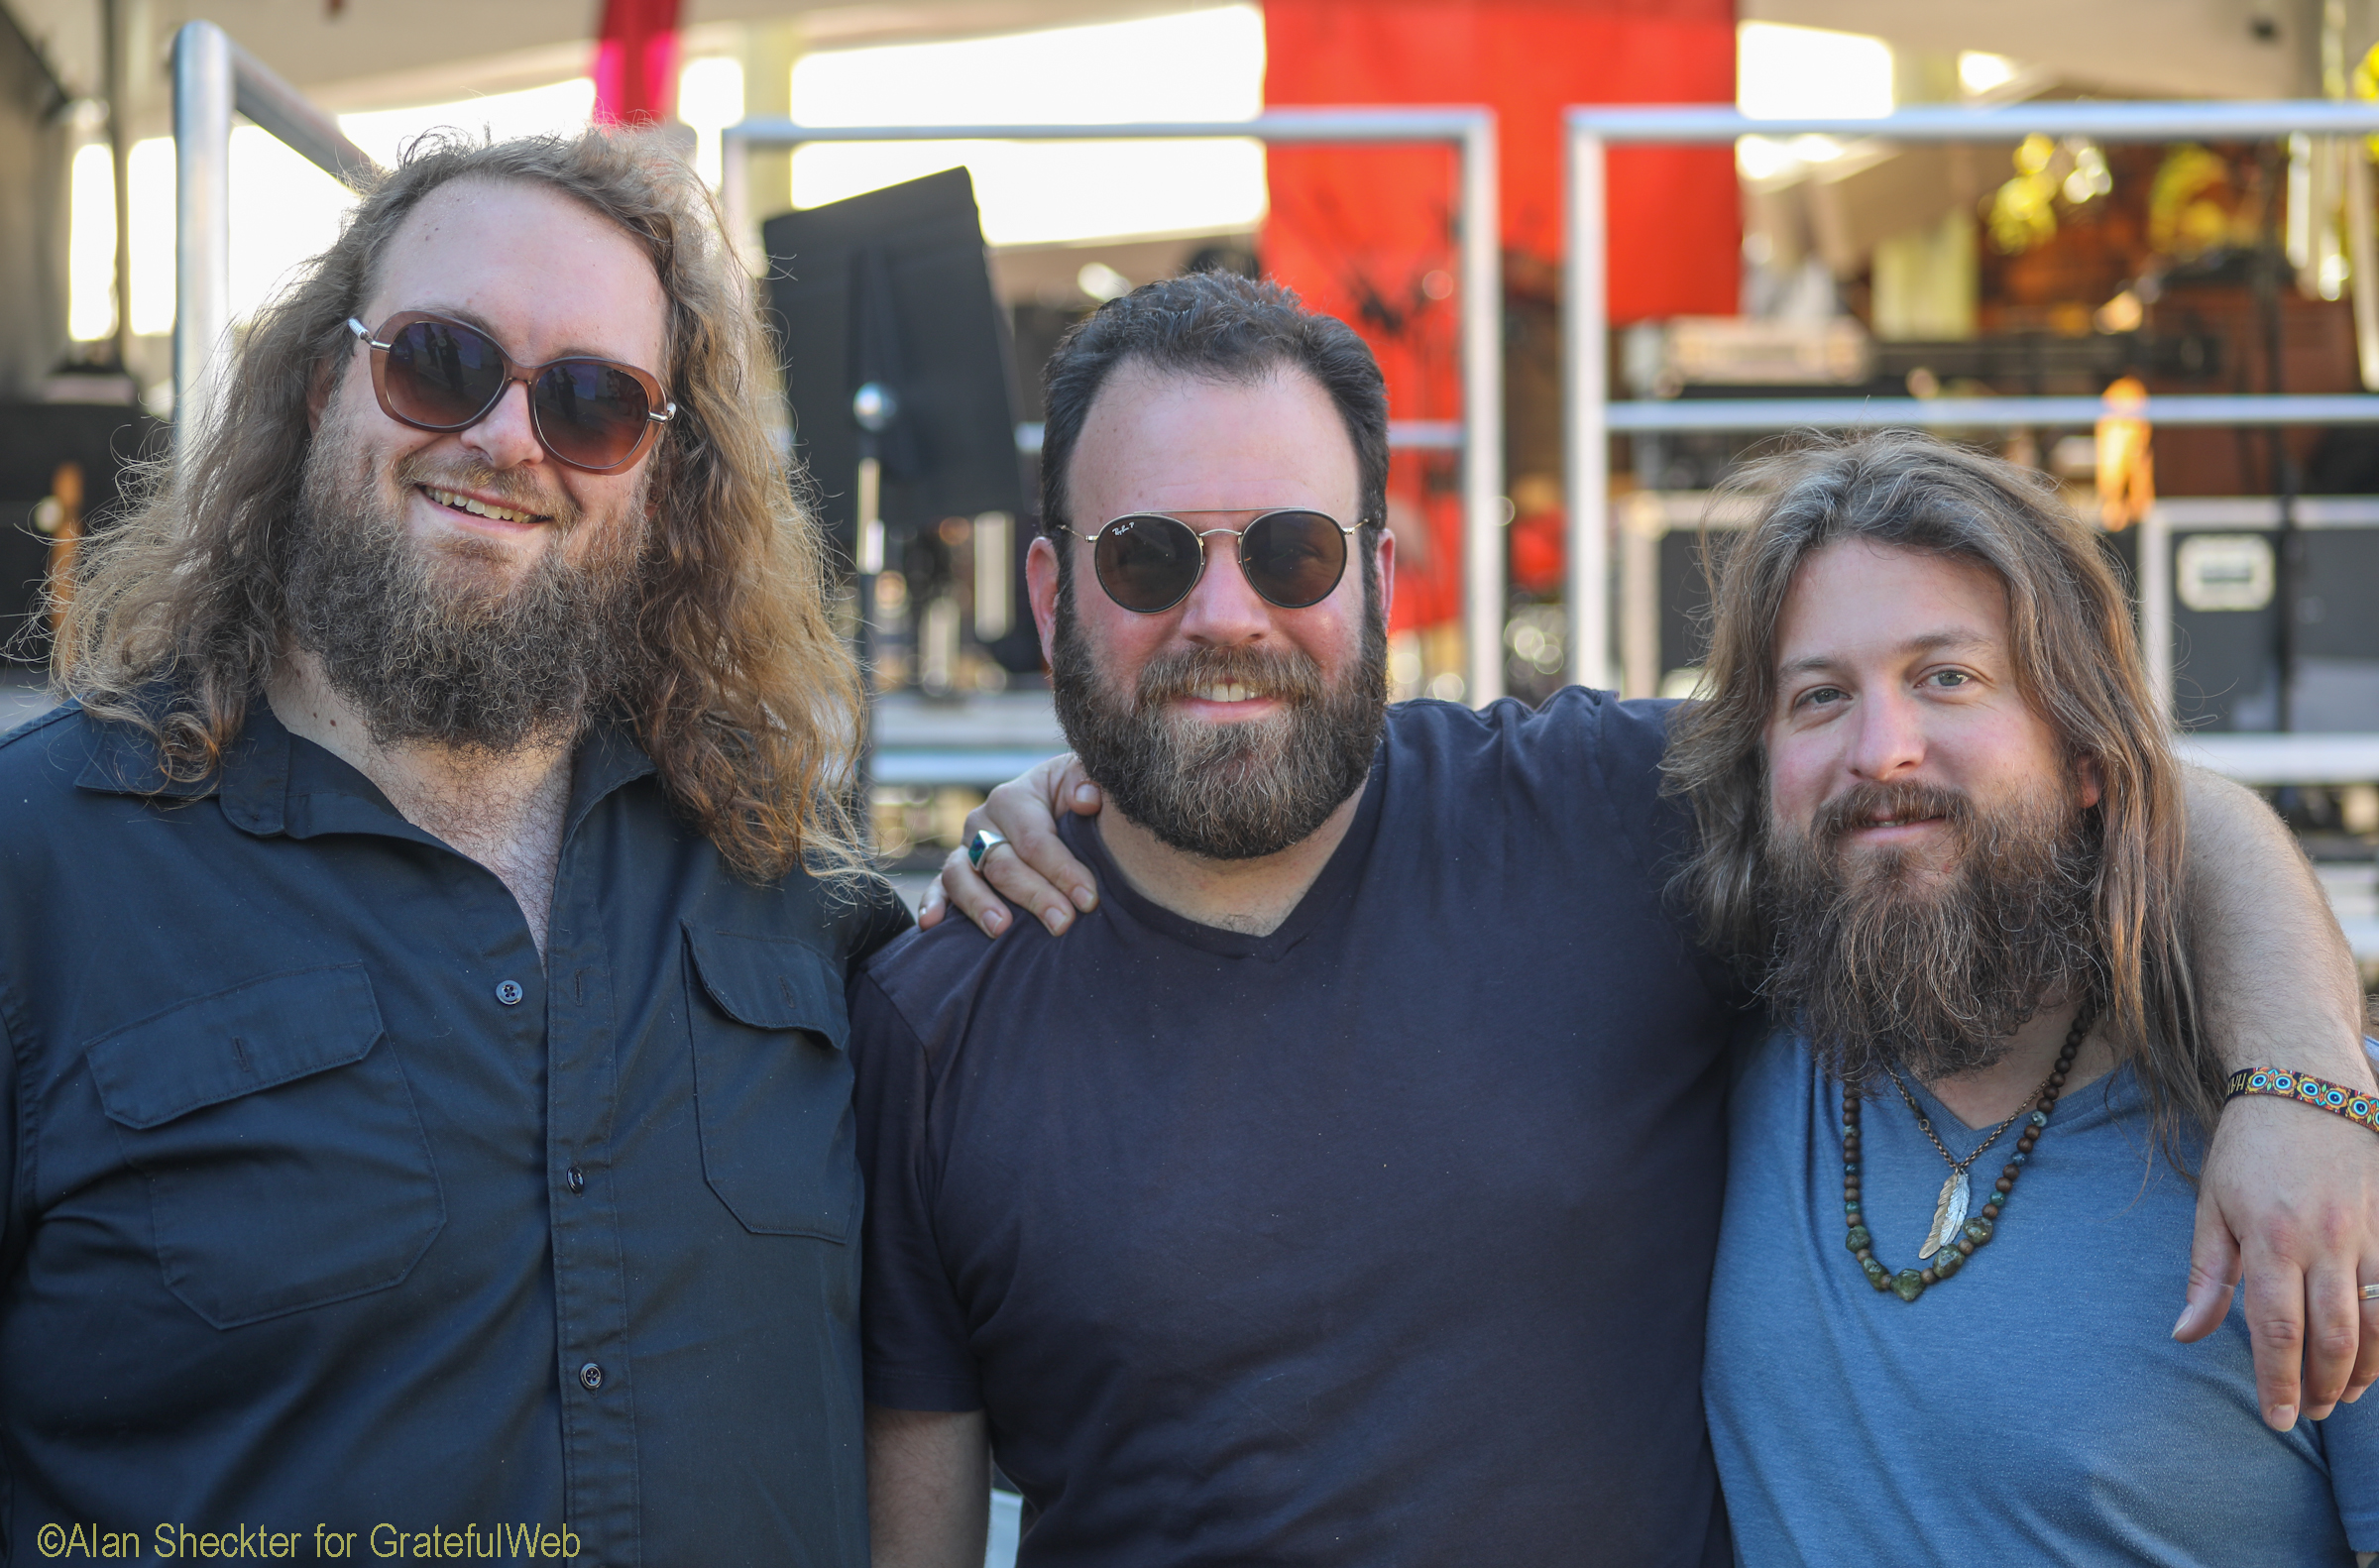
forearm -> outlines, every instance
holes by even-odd
[[[2372,1063],[2363,1050],[2363,998],[2350,950],[2295,838],[2253,792],[2194,766],[2183,770],[2188,809],[2187,890],[2196,998],[2209,1039],[2229,1069],[2278,1064],[2364,1088],[2374,1086]]]
[[[983,1412],[900,1411],[870,1404],[865,1419],[872,1568],[980,1568],[985,1554],[989,1501],[989,1460]]]

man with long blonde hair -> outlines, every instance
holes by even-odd
[[[2257,1413],[2255,1357],[2244,1313],[2232,1312],[2205,1345],[2175,1345],[2143,1281],[2173,1272],[2193,1230],[2194,1177],[2227,1095],[2307,1082],[2293,1052],[2233,1077],[2206,1027],[2243,999],[2200,993],[2192,977],[2182,779],[2138,660],[2127,601],[2092,530],[2033,472],[1909,432],[1786,453],[1740,476],[1760,503],[1756,522],[1714,556],[1709,695],[1674,723],[1664,767],[1701,829],[1679,884],[1705,936],[1744,964],[1779,1027],[1738,1056],[1729,1107],[1728,1197],[1712,1287],[1704,1390],[1739,1560],[1754,1566],[1817,1561],[2335,1562],[2379,1550],[2379,1406]],[[2297,1115],[2302,1133],[2335,1143],[2341,1170],[2369,1162],[2379,1117],[2366,1075]],[[2350,1312],[2379,1293],[2351,1276],[2312,1286]],[[2334,931],[2305,930],[2309,952],[2336,951]]]
[[[859,860],[846,809],[860,692],[823,601],[821,548],[756,416],[766,369],[754,307],[698,180],[653,137],[598,132],[492,144],[427,138],[368,193],[334,245],[254,321],[225,371],[215,416],[128,517],[90,540],[56,651],[62,707],[0,743],[9,893],[0,923],[0,1014],[12,1052],[0,1335],[0,1443],[9,1500],[0,1554],[22,1561],[90,1540],[176,1556],[562,1555],[599,1563],[864,1562],[845,969],[907,923]]]

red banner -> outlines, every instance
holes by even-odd
[[[596,89],[595,119],[602,124],[634,124],[666,121],[675,118],[679,56],[679,0],[605,0],[593,72]]]
[[[1561,109],[1579,103],[1734,101],[1735,18],[1733,0],[1266,0],[1267,105],[1487,104],[1499,113],[1502,232],[1510,290],[1550,300],[1561,252]],[[1456,185],[1453,154],[1436,148],[1278,149],[1268,155],[1271,212],[1262,247],[1266,269],[1313,304],[1356,325],[1380,356],[1397,419],[1451,419],[1460,415],[1455,260]],[[1614,321],[1737,310],[1741,207],[1731,149],[1626,149],[1609,161],[1610,303]],[[1391,493],[1403,519],[1396,624],[1402,629],[1454,619],[1459,611],[1459,507],[1443,458],[1399,457]],[[1558,558],[1526,548],[1523,577],[1558,580]]]

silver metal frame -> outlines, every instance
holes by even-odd
[[[1731,108],[1698,105],[1629,109],[1574,107],[1565,112],[1566,211],[1565,345],[1570,678],[1604,686],[1610,674],[1610,549],[1609,435],[1626,431],[1902,426],[1990,428],[2095,423],[2105,411],[2098,399],[2075,397],[1847,398],[1835,397],[1611,402],[1608,384],[1606,157],[1610,145],[1733,144],[1738,138],[1815,135],[1879,142],[2007,142],[2033,134],[2087,136],[2105,141],[2279,138],[2298,132],[2341,137],[2379,132],[2379,105],[2322,101],[2246,103],[2055,102],[1981,108],[1918,105],[1877,118],[1752,119]],[[2141,415],[2157,425],[2379,423],[2379,396],[2152,396]],[[2152,550],[2165,536],[2154,515],[2143,525],[2141,590],[2147,661],[2158,692],[2172,690],[2169,563]]]
[[[229,39],[218,25],[202,21],[185,24],[175,35],[172,53],[173,120],[176,166],[175,316],[173,333],[174,444],[177,458],[187,451],[207,412],[207,371],[229,332],[229,141],[234,113],[243,115],[354,189],[376,168],[371,159],[341,133],[335,121]]]
[[[752,243],[744,177],[746,154],[751,147],[797,147],[809,143],[1249,139],[1280,145],[1436,143],[1453,145],[1459,153],[1459,289],[1461,318],[1465,691],[1474,706],[1503,695],[1503,638],[1506,597],[1502,310],[1497,127],[1494,111],[1478,107],[1276,110],[1245,121],[1014,126],[1010,125],[821,127],[779,119],[751,119],[723,130],[723,207],[736,244]],[[1424,439],[1398,445],[1436,445]]]

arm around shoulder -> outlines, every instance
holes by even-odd
[[[2279,1064],[2362,1087],[2374,1087],[2371,1063],[2362,1050],[2364,1002],[2350,950],[2304,855],[2283,824],[2254,792],[2204,769],[2184,768],[2188,815],[2186,891],[2197,995],[2209,1034],[2229,1069]]]
[[[2350,1122],[2305,1106],[2266,1099],[2236,1101],[2223,1113],[2204,1166],[2188,1301],[2174,1337],[2194,1341],[2213,1332],[2227,1315],[2232,1286],[2243,1281],[2261,1406],[2268,1424],[2286,1431],[2302,1413],[2322,1419],[2340,1398],[2354,1399],[2379,1376],[2379,1312],[2362,1308],[2358,1282],[2379,1279],[2379,1140]],[[2363,1000],[2351,953],[2309,865],[2287,830],[2255,794],[2202,769],[2185,769],[2188,815],[2186,893],[2197,1000],[2209,1037],[2226,1068],[2282,1066],[2359,1088],[2372,1086],[2372,1064],[2363,1048]]]

